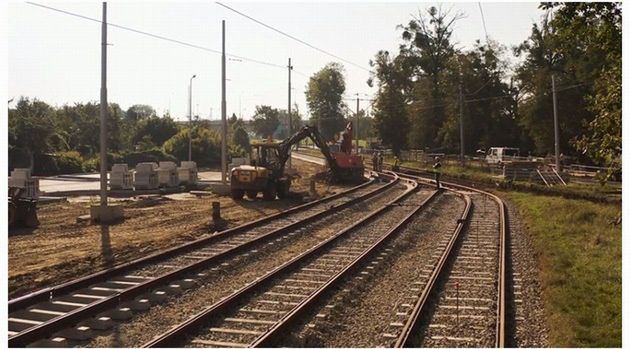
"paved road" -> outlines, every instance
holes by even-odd
[[[39,184],[40,190],[43,195],[54,195],[59,192],[75,191],[96,190],[100,189],[100,174],[74,174],[72,175],[65,175],[49,177],[40,177]],[[220,172],[215,172],[206,171],[197,173],[201,181],[221,181],[221,176]]]
[[[100,174],[95,173],[89,174],[79,174],[63,175],[48,177],[40,177],[39,186],[42,195],[54,197],[55,193],[73,191],[87,191],[94,190],[96,191],[100,189]],[[199,181],[221,181],[221,172],[204,171],[198,173]],[[293,158],[305,161],[317,163],[322,165],[326,164],[325,159],[303,154],[292,153]]]

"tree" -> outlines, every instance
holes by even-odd
[[[246,131],[241,127],[238,127],[234,132],[233,141],[232,143],[241,147],[246,153],[250,153],[251,151],[250,139]]]
[[[438,131],[446,116],[445,105],[445,86],[441,81],[451,59],[455,55],[455,50],[450,40],[453,24],[463,16],[458,13],[451,15],[448,11],[443,12],[441,8],[431,7],[425,11],[427,16],[421,12],[409,22],[408,26],[398,26],[403,29],[402,38],[404,43],[400,47],[400,59],[403,65],[411,68],[410,80],[416,80],[412,84],[410,89],[411,94],[407,111],[411,124],[411,130],[409,135],[410,145],[416,148],[435,147],[438,143]]]
[[[261,137],[266,138],[273,135],[280,123],[279,120],[279,112],[276,108],[272,108],[269,106],[264,105],[260,106],[256,106],[256,110],[252,122],[254,131]]]
[[[154,115],[139,122],[132,139],[134,145],[142,140],[145,141],[149,140],[157,146],[161,146],[167,140],[174,136],[178,131],[177,125],[170,115],[166,115],[163,117],[159,117]]]
[[[316,122],[319,126],[322,136],[328,141],[333,139],[335,134],[343,129],[345,126],[343,110],[345,106],[342,100],[345,89],[345,82],[343,72],[343,65],[336,63],[330,63],[312,76],[309,80],[305,94],[308,106],[312,116],[311,120]]]
[[[374,112],[374,126],[383,144],[391,147],[395,154],[399,154],[401,149],[406,148],[409,128],[409,121],[407,117],[404,89],[408,82],[409,76],[409,72],[404,69],[401,56],[391,58],[389,52],[385,51],[379,51],[376,55],[374,61],[370,60],[370,65],[375,68],[373,75],[368,81],[368,85],[372,86],[375,77],[378,81],[379,90],[373,106]]]
[[[28,162],[32,168],[34,164],[34,155],[41,154],[54,150],[51,146],[50,139],[55,133],[54,115],[55,111],[52,107],[45,103],[36,99],[32,101],[27,98],[21,97],[17,104],[15,109],[9,109],[8,116],[9,138],[9,148],[26,153],[29,158]]]
[[[555,75],[556,83],[560,138],[560,151],[565,154],[579,155],[577,141],[593,131],[589,128],[596,116],[594,111],[598,109],[593,104],[597,95],[603,96],[608,94],[608,87],[592,82],[606,79],[603,74],[614,69],[621,56],[621,8],[619,3],[544,3],[539,6],[543,9],[555,9],[552,21],[547,13],[540,26],[534,25],[529,39],[519,46],[515,53],[526,57],[523,63],[517,70],[518,79],[524,93],[522,101],[519,106],[520,114],[520,122],[533,139],[537,152],[544,154],[552,151],[554,146],[552,97],[551,90],[551,75]]]
[[[125,114],[125,118],[130,121],[137,122],[143,119],[151,117],[157,115],[155,109],[149,105],[137,104],[128,108]]]
[[[515,95],[513,89],[506,83],[505,64],[501,61],[500,56],[504,49],[496,43],[482,44],[477,40],[474,49],[465,52],[457,53],[449,63],[449,68],[444,72],[443,82],[445,86],[445,101],[450,102],[445,107],[446,119],[440,127],[438,135],[441,147],[450,152],[460,152],[460,85],[464,99],[462,115],[464,131],[464,148],[467,154],[473,153],[478,149],[482,149],[494,146],[518,146],[520,129],[516,123],[514,111]]]
[[[202,166],[209,166],[218,164],[220,162],[221,144],[219,133],[213,130],[202,128],[195,128],[192,132],[192,159]],[[163,148],[165,152],[171,154],[180,160],[187,159],[188,155],[189,135],[190,129],[184,128],[164,143]]]

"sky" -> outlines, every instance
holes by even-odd
[[[284,36],[213,2],[185,2],[109,1],[108,6],[108,22],[214,50],[221,51],[221,21],[226,20],[226,53],[268,63],[262,64],[232,58],[226,61],[227,115],[235,114],[249,120],[257,104],[286,109],[288,96],[288,58],[292,58],[292,100],[303,115],[308,113],[304,92],[309,77],[330,62],[341,62],[345,68],[347,102],[353,110],[357,102],[350,99],[358,93],[365,99],[377,92],[365,83],[370,76],[369,60],[381,49],[397,53],[401,32],[395,26],[408,23],[412,16],[434,4],[466,16],[455,24],[453,38],[457,48],[470,49],[476,40],[486,41],[480,6],[483,11],[488,36],[508,48],[519,44],[529,36],[532,24],[539,21],[544,12],[536,8],[539,2],[481,2],[451,3],[303,2],[265,3],[230,2],[225,4],[266,24],[357,65],[348,64]],[[8,3],[8,99],[24,96],[41,100],[55,106],[100,100],[100,23],[68,15],[23,2]],[[110,26],[108,30],[108,100],[119,104],[125,110],[133,104],[153,105],[159,116],[168,111],[175,119],[184,120],[188,118],[188,91],[190,79],[194,74],[192,110],[203,119],[219,120],[221,101],[221,54],[158,39]],[[36,3],[100,20],[102,2],[48,2],[32,0]],[[361,109],[369,102],[361,100]]]

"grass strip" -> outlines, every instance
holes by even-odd
[[[545,309],[550,331],[550,347],[621,347],[622,315],[621,303],[622,297],[621,256],[621,224],[617,224],[621,214],[621,205],[589,202],[589,201],[537,195],[529,193],[513,192],[504,192],[500,194],[516,204],[533,242],[538,257]]]

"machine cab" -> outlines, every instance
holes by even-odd
[[[282,170],[282,166],[278,150],[278,143],[261,143],[259,144],[253,144],[251,165],[254,166],[267,168],[274,172],[278,172]]]

